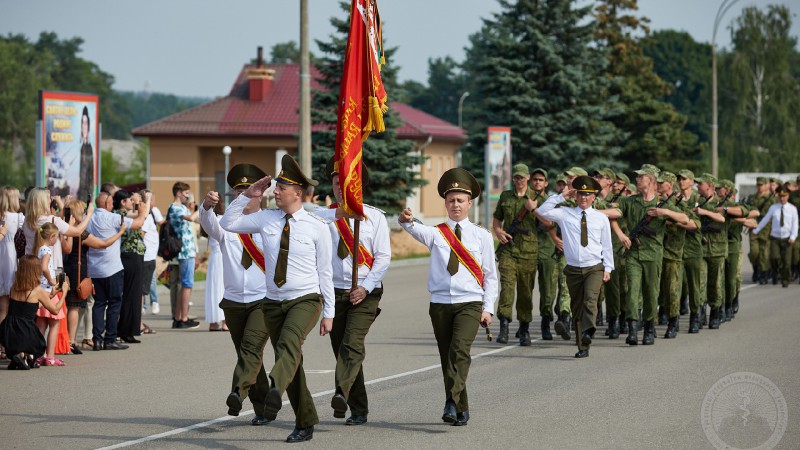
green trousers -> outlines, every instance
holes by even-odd
[[[269,389],[269,381],[263,366],[263,351],[268,339],[262,306],[263,300],[254,301],[249,303],[240,303],[225,299],[221,300],[219,307],[224,311],[226,321],[237,355],[237,360],[232,379],[232,391],[237,389],[242,399],[249,396],[257,415],[261,415],[264,405],[263,401]]]
[[[692,258],[684,259],[684,272],[687,284],[689,300],[690,312],[694,314],[699,314],[701,308],[705,302],[705,294],[704,290],[706,274],[706,264],[705,259],[698,257]]]
[[[502,252],[499,259],[498,270],[500,277],[500,288],[497,315],[510,321],[512,320],[512,309],[516,295],[516,306],[517,320],[521,322],[531,322],[533,306],[532,301],[533,286],[536,274],[537,258],[527,259],[517,259],[506,252]]]
[[[770,253],[769,232],[770,227],[769,225],[757,235],[750,233],[749,236],[750,250],[748,256],[754,270],[757,266],[760,271],[767,271],[770,267]]]
[[[565,312],[571,315],[571,302],[569,292],[564,273],[564,270],[566,266],[566,259],[563,253],[557,261],[558,283],[557,306],[557,312]]]
[[[303,429],[312,426],[319,422],[313,399],[308,389],[303,368],[302,345],[307,335],[316,324],[319,318],[322,307],[322,297],[318,294],[310,294],[293,300],[283,301],[273,301],[266,299],[263,303],[264,320],[275,355],[275,363],[269,374],[271,385],[277,388],[281,393],[286,392],[296,416],[296,426]]]
[[[593,335],[596,328],[597,306],[603,284],[604,264],[598,264],[594,266],[583,268],[567,266],[564,271],[570,293],[572,310],[576,329],[576,341],[579,351],[590,348],[582,343],[581,334],[586,331]]]
[[[628,289],[626,301],[628,309],[631,315],[625,317],[629,317],[635,320],[638,318],[638,311],[641,306],[642,312],[642,321],[647,321],[654,320],[657,314],[658,294],[660,287],[661,270],[662,260],[652,261],[642,261],[634,257],[628,257],[626,269],[626,275],[628,283]]]
[[[706,303],[712,308],[718,308],[724,305],[724,300],[723,281],[726,257],[722,256],[717,257],[705,257],[707,270],[706,287]]]
[[[552,320],[553,316],[552,311],[553,306],[556,296],[558,280],[558,271],[557,262],[549,255],[538,258],[538,268],[537,266],[540,298],[539,311],[541,317],[548,317]]]
[[[478,330],[482,308],[482,302],[465,302],[467,303],[448,304],[430,303],[429,312],[439,352],[444,381],[446,401],[453,401],[456,405],[457,412],[463,412],[469,409],[466,383],[471,361],[470,350]]]
[[[787,285],[791,279],[792,246],[789,244],[788,239],[784,239],[770,238],[770,248],[771,266],[774,274],[779,275],[782,283]]]
[[[664,259],[662,265],[662,270],[659,297],[659,305],[663,306],[667,310],[668,318],[674,318],[680,316],[680,303],[682,286],[683,264],[683,260],[672,260]]]
[[[336,295],[335,316],[330,336],[331,345],[336,359],[335,386],[341,390],[353,415],[368,416],[368,401],[362,365],[365,357],[365,338],[379,310],[378,306],[383,292],[383,288],[375,288],[366,298],[356,305],[351,304],[346,290],[336,289]]]
[[[615,256],[615,268],[611,275],[611,279],[605,284],[606,310],[607,317],[617,317],[624,309],[626,317],[630,317],[625,298],[626,259],[621,257]]]
[[[740,276],[741,270],[741,265],[742,257],[741,252],[729,253],[725,260],[724,275],[724,304],[727,309],[733,306],[733,300],[738,293],[740,288],[741,280]]]

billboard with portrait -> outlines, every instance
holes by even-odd
[[[100,162],[99,153],[99,139],[98,96],[93,94],[46,91],[40,91],[40,114],[41,124],[40,147],[37,157],[37,179],[42,186],[50,189],[52,195],[59,195],[63,197],[70,195],[84,200],[89,194],[95,196],[98,186]]]
[[[488,163],[488,190],[491,198],[498,198],[503,191],[509,188],[511,180],[511,128],[507,127],[488,127],[488,145],[487,149]]]

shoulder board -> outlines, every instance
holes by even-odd
[[[313,213],[314,212],[308,212],[308,216],[315,219],[320,222],[327,225],[329,222]]]
[[[491,236],[491,231],[487,229],[480,225],[472,223],[476,226],[476,227],[490,234]]]
[[[370,205],[364,204],[363,206],[367,208],[369,208],[377,211],[385,215],[386,213],[386,212],[376,207]]]

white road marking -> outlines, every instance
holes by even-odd
[[[108,450],[122,448],[160,439],[190,431],[237,419],[237,417],[231,416],[225,416],[219,418],[172,430],[128,441],[97,449],[98,450]],[[421,373],[440,368],[440,364],[437,364],[372,380],[365,382],[365,385],[370,385],[405,377]],[[472,360],[504,352],[519,347],[515,345],[511,345],[502,347],[473,356]],[[328,390],[313,394],[312,397],[315,398],[334,394],[336,390]],[[305,373],[328,373],[333,372],[333,370],[309,370]],[[246,411],[241,411],[239,417],[247,416],[255,412],[251,409]],[[282,403],[283,406],[289,405],[289,401],[287,400]],[[532,343],[542,339],[531,339]]]

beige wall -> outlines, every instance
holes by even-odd
[[[458,147],[456,144],[448,143],[437,143],[434,141],[422,151],[422,155],[425,159],[421,167],[421,178],[427,180],[428,184],[422,187],[420,195],[420,210],[424,217],[446,217],[446,212],[443,200],[438,194],[437,185],[442,174],[447,170],[454,167],[455,159],[455,152]]]

